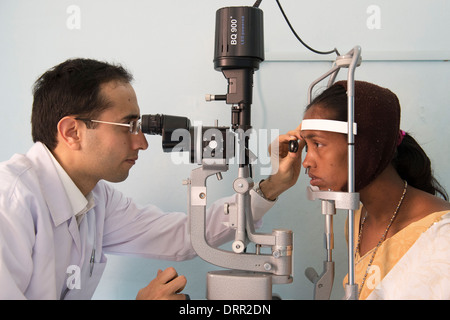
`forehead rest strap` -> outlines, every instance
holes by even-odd
[[[348,123],[343,121],[330,120],[324,119],[306,119],[302,121],[301,131],[308,130],[314,130],[334,132],[339,133],[348,134]],[[357,133],[357,125],[355,122],[353,125],[353,134],[356,135]]]

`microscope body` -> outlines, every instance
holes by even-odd
[[[256,233],[252,213],[250,192],[254,185],[250,172],[249,130],[251,129],[251,109],[253,90],[253,73],[264,59],[263,32],[263,11],[256,7],[226,7],[216,11],[216,37],[214,57],[214,69],[222,72],[228,83],[226,95],[207,95],[206,101],[222,100],[231,105],[231,128],[219,126],[198,128],[191,127],[189,119],[182,117],[163,115],[142,115],[142,131],[147,134],[157,134],[163,137],[162,145],[165,152],[190,151],[190,161],[201,166],[191,171],[190,179],[185,180],[184,184],[188,186],[188,205],[189,227],[192,246],[201,259],[227,270],[209,272],[207,276],[207,298],[212,300],[221,299],[239,300],[272,299],[272,284],[292,283],[292,265],[293,235],[291,230],[275,229],[269,234]],[[226,203],[223,213],[229,216],[229,227],[236,231],[231,252],[210,246],[205,239],[206,231],[207,179],[214,175],[221,179],[221,173],[228,171],[228,161],[232,155],[236,157],[239,166],[238,176],[233,183],[233,188],[236,193],[236,203]],[[249,253],[249,243],[255,243],[255,252]]]
[[[191,242],[198,255],[207,262],[229,269],[209,272],[207,276],[207,299],[272,299],[272,284],[292,283],[292,257],[293,235],[291,230],[275,229],[271,234],[259,234],[255,232],[251,208],[251,200],[250,191],[254,185],[250,172],[247,130],[251,129],[251,109],[253,90],[253,73],[264,59],[263,26],[263,11],[255,7],[226,7],[216,11],[216,38],[214,56],[214,69],[222,72],[228,83],[226,95],[207,95],[207,101],[222,100],[231,105],[231,127],[236,135],[236,142],[239,147],[238,160],[239,165],[238,176],[233,183],[237,201],[225,205],[224,214],[229,215],[230,227],[235,229],[235,238],[232,244],[232,251],[227,251],[209,246],[205,239],[206,189],[206,180],[209,176],[229,170],[225,159],[203,159],[200,167],[192,171],[188,184],[189,196]],[[250,242],[256,243],[255,253],[249,253],[247,249]],[[270,253],[265,254],[260,251],[264,247],[270,248]]]

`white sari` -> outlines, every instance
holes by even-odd
[[[450,212],[443,211],[431,214],[411,224],[383,242],[378,249],[371,266],[367,270],[374,248],[361,257],[356,252],[355,259],[355,282],[361,285],[363,278],[367,271],[366,279],[358,299],[384,299],[388,300],[411,299],[450,299]],[[355,241],[357,241],[359,232],[360,210],[355,213]],[[348,282],[346,276],[344,283]]]
[[[443,215],[440,221],[434,223],[427,231],[423,233],[413,245],[374,289],[367,299],[436,299],[450,299],[450,213]]]

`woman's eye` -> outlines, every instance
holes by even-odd
[[[316,150],[323,147],[324,145],[324,144],[317,142],[310,142],[309,147],[307,143],[305,146],[305,152],[308,152],[308,150]],[[311,149],[312,148],[314,149]]]

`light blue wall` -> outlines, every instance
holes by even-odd
[[[24,153],[32,144],[30,135],[31,87],[38,76],[54,65],[73,57],[86,57],[121,63],[133,73],[136,79],[134,83],[142,113],[165,113],[185,116],[211,126],[216,118],[221,125],[229,125],[230,113],[229,106],[219,102],[207,104],[204,100],[204,93],[225,93],[226,83],[223,75],[214,70],[212,65],[214,39],[215,11],[224,6],[253,4],[253,0],[230,1],[208,0],[122,1],[52,0],[29,1],[21,0],[0,0],[0,89],[1,105],[0,132],[1,136],[0,161],[6,160],[14,153]],[[450,190],[450,152],[448,118],[450,114],[450,24],[446,15],[450,10],[450,1],[325,0],[317,1],[283,0],[285,10],[299,34],[312,46],[323,51],[336,47],[343,53],[360,44],[363,51],[363,63],[356,73],[357,78],[387,87],[397,93],[402,105],[402,128],[415,136],[432,159],[436,175],[445,187]],[[282,133],[294,128],[299,124],[306,101],[306,90],[311,82],[331,67],[332,56],[322,57],[309,52],[297,42],[289,30],[274,1],[264,0],[261,6],[265,16],[265,34],[266,60],[256,72],[252,123],[255,129],[278,129]],[[305,268],[312,266],[321,271],[325,253],[323,246],[323,219],[320,213],[320,204],[305,200],[306,175],[302,174],[298,184],[282,196],[273,210],[266,216],[263,230],[269,231],[273,228],[291,228],[295,235],[295,271],[293,284],[275,286],[274,290],[285,299],[311,299],[313,286],[303,276]],[[186,188],[180,184],[195,166],[173,164],[170,155],[162,153],[160,137],[149,137],[150,149],[142,153],[128,180],[115,186],[141,204],[153,203],[167,210],[186,210]],[[195,299],[205,298],[205,273],[216,268],[199,259],[177,263],[130,257],[109,256],[109,263],[95,296],[99,299],[134,299],[138,290],[155,277],[158,268],[173,266],[189,280],[185,291]],[[345,212],[339,212],[335,219],[335,245],[336,277],[333,298],[342,298],[342,280],[346,272],[346,251],[344,233]],[[231,194],[231,183],[238,173],[233,166],[221,182],[212,181],[209,185],[210,200]]]

